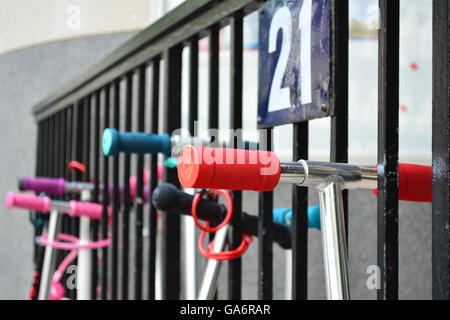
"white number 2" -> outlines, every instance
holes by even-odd
[[[269,32],[269,46],[268,50],[269,54],[276,51],[277,37],[278,31],[282,29],[282,41],[281,50],[276,68],[274,74],[271,87],[268,104],[268,112],[291,108],[290,89],[287,87],[282,87],[282,83],[289,58],[291,46],[292,32],[292,17],[288,7],[284,6],[277,10],[272,19]],[[311,22],[312,0],[304,0],[300,14],[299,25],[299,30],[301,33],[301,50],[300,55],[301,63],[300,67],[302,76],[300,81],[301,85],[301,104],[311,103]]]
[[[274,15],[271,24],[269,34],[269,54],[276,51],[278,29],[282,29],[282,44],[278,62],[275,71],[272,82],[268,104],[268,111],[270,112],[288,108],[291,106],[290,99],[290,89],[287,87],[281,87],[288,61],[290,52],[292,32],[291,15],[289,8],[283,5]]]

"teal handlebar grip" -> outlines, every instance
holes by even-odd
[[[144,154],[148,153],[152,154],[157,153],[162,153],[165,155],[170,155],[172,146],[170,137],[167,133],[159,135],[155,134],[150,134],[138,132],[118,132],[116,129],[108,128],[103,131],[102,144],[104,156],[114,156],[121,152],[129,154],[133,153],[138,154]]]

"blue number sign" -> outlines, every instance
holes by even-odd
[[[272,0],[266,4],[260,15],[259,80],[259,94],[258,123],[259,127],[270,127],[286,123],[298,122],[330,115],[329,93],[330,83],[330,15],[331,9],[329,0]]]

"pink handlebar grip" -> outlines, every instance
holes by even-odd
[[[71,211],[70,209],[69,215],[73,217],[79,217],[81,216],[88,217],[91,219],[100,220],[102,216],[103,208],[104,207],[100,204],[85,202],[81,202],[72,200],[70,203]]]
[[[178,176],[181,183],[185,188],[202,188],[236,190],[271,191],[277,186],[279,181],[281,170],[279,158],[274,153],[265,151],[212,148],[207,148],[195,146],[186,146],[180,155],[178,166]]]
[[[432,166],[426,166],[410,164],[399,164],[399,178],[398,176],[399,183],[398,198],[403,201],[422,202],[432,202]],[[373,190],[374,194],[378,196],[378,190]]]
[[[33,195],[23,194],[14,194],[13,192],[9,192],[6,197],[6,207],[9,208],[16,207],[35,211],[43,213],[49,213],[51,206],[51,201],[49,197],[42,197]]]

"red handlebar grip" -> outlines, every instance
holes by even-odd
[[[432,202],[432,166],[426,166],[410,164],[399,164],[399,183],[398,198],[403,201],[422,202]],[[373,190],[374,194],[378,196],[378,190]]]
[[[186,146],[180,154],[178,168],[178,176],[181,183],[185,188],[201,188],[235,190],[271,191],[276,187],[279,181],[281,170],[279,158],[274,153],[265,151],[228,149],[220,148],[207,148],[195,146]]]
[[[432,202],[432,166],[425,166],[409,164],[399,164],[399,200],[421,202]]]

